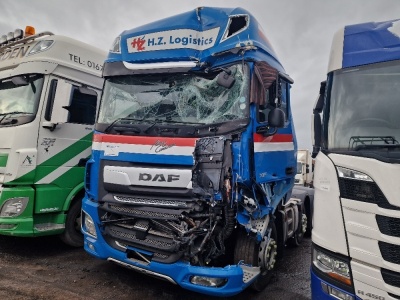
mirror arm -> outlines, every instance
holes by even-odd
[[[43,122],[42,127],[51,130],[49,131],[54,131],[56,128],[58,124],[58,123],[47,122]]]
[[[268,126],[260,126],[256,128],[256,133],[264,134],[262,135],[265,136],[269,136],[273,135],[277,132],[278,128],[276,127],[274,127],[272,132],[268,131],[270,130],[270,127]]]

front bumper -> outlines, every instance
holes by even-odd
[[[107,244],[102,236],[98,225],[99,223],[97,204],[89,200],[85,197],[82,203],[82,210],[91,217],[96,225],[97,236],[96,238],[90,235],[82,229],[84,236],[84,249],[94,257],[114,262],[137,271],[163,279],[176,284],[186,289],[196,292],[213,296],[232,296],[241,292],[249,286],[256,278],[259,273],[259,269],[243,265],[229,265],[225,267],[205,267],[193,266],[186,262],[179,261],[171,264],[167,264],[151,261],[146,265],[128,258],[125,252],[116,250]],[[210,287],[192,283],[190,279],[194,276],[199,276],[226,279],[226,283],[222,286],[218,287]]]
[[[341,293],[346,296],[348,300],[352,300],[350,299],[357,300],[363,300],[358,297],[355,296],[355,294],[350,294],[350,293],[339,288],[321,279],[313,272],[312,267],[311,270],[311,299],[314,300],[335,300],[342,299],[332,295],[329,291],[333,289],[339,293]]]

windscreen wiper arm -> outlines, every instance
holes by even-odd
[[[31,114],[33,113],[26,112],[16,111],[12,111],[14,112],[0,113],[0,117],[1,115],[2,117],[0,121],[1,124],[3,120],[8,116],[16,114]]]

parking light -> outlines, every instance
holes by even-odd
[[[332,296],[333,298],[343,300],[353,300],[355,299],[354,296],[350,295],[343,291],[335,288],[323,282],[321,282],[321,286],[323,291],[328,294]]]
[[[226,284],[227,283],[227,279],[225,278],[209,277],[203,276],[193,276],[189,279],[192,284],[210,287],[220,287]]]

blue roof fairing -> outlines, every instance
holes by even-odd
[[[244,57],[267,61],[272,66],[284,72],[283,68],[257,20],[247,11],[241,8],[220,8],[202,7],[191,11],[163,19],[155,22],[122,32],[121,37],[121,54],[110,52],[106,63],[123,61],[133,63],[145,63],[183,61],[196,61],[213,65],[224,56],[225,63],[229,56],[232,61],[242,59],[242,56],[231,52],[225,53],[240,46],[256,46],[258,51],[245,51]],[[240,29],[227,35],[232,18],[240,24],[234,25]]]
[[[343,61],[342,65],[344,68],[380,62],[400,59],[400,20],[391,20],[393,21],[379,22],[373,22],[346,26],[344,30]]]

